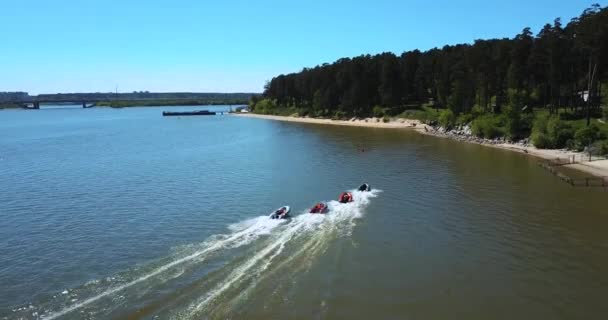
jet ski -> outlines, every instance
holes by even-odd
[[[359,185],[358,191],[371,191],[371,188],[369,184],[365,183],[363,183],[360,187]]]
[[[274,211],[270,216],[271,219],[285,219],[289,217],[290,207],[288,206],[284,206]]]
[[[342,193],[341,193],[338,199],[339,202],[342,203],[346,203],[351,202],[355,199],[353,199],[353,195],[349,192],[344,192]]]
[[[312,214],[323,214],[328,212],[328,208],[326,204],[321,202],[319,203],[318,203],[313,207],[311,208],[309,212]]]

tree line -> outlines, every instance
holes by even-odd
[[[505,106],[512,106],[520,110],[531,110],[535,108],[546,108],[550,114],[557,114],[562,109],[576,115],[589,118],[601,113],[602,84],[606,82],[608,74],[608,9],[595,4],[564,25],[559,17],[547,24],[534,36],[530,28],[525,28],[512,38],[481,40],[475,40],[473,44],[448,45],[426,51],[415,50],[405,52],[398,56],[391,52],[340,59],[332,63],[304,69],[300,72],[280,75],[267,82],[262,96],[254,97],[250,103],[254,112],[273,113],[286,108],[297,110],[302,114],[323,117],[362,117],[374,115],[374,110],[382,109],[385,114],[396,115],[407,109],[427,104],[437,109],[446,109],[457,115],[475,112],[500,114]]]

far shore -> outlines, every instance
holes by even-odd
[[[236,116],[291,122],[332,125],[400,129],[408,129],[424,134],[442,137],[451,138],[448,135],[437,133],[434,128],[425,124],[418,120],[410,119],[392,119],[388,122],[384,122],[381,118],[374,118],[343,120],[322,119],[316,118],[286,116],[264,115],[249,113],[232,113]],[[573,158],[580,163],[563,166],[570,168],[598,177],[608,177],[608,160],[584,161],[587,157],[585,153],[566,150],[550,149],[538,149],[534,147],[515,143],[490,143],[470,141],[463,139],[459,140],[464,142],[475,143],[486,146],[523,153],[532,156],[547,160],[564,159],[569,159]]]
[[[113,108],[118,109],[125,108],[148,107],[210,107],[233,106],[245,106],[248,101],[238,101],[218,102],[192,102],[170,101],[155,100],[153,101],[148,101],[144,102],[140,101],[122,101],[114,102],[106,101],[98,102],[92,105],[87,106],[87,108]],[[0,110],[5,110],[3,109],[12,110],[20,109],[27,110],[38,110],[31,107],[25,107],[21,104],[0,104]],[[70,106],[80,106],[82,103],[58,103],[48,102],[47,104],[53,106],[67,105]]]

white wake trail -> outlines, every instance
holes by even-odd
[[[59,311],[46,314],[41,316],[41,319],[50,320],[63,316],[73,311],[95,302],[105,297],[109,296],[160,274],[176,266],[192,260],[197,259],[225,247],[235,248],[250,243],[262,235],[269,234],[275,228],[284,222],[281,220],[272,220],[264,216],[244,221],[245,228],[237,228],[238,231],[228,235],[224,239],[211,240],[204,249],[195,252],[191,254],[168,263],[136,279],[124,284],[109,289],[101,293],[65,308]]]
[[[326,215],[314,215],[304,214],[293,218],[291,222],[286,224],[286,220],[274,220],[264,216],[251,219],[229,226],[230,233],[214,236],[202,243],[202,248],[156,268],[124,284],[109,288],[102,292],[66,307],[58,311],[53,311],[41,315],[41,319],[48,320],[53,320],[138,284],[166,272],[179,265],[199,259],[204,260],[212,254],[223,249],[233,249],[250,244],[262,236],[271,235],[270,244],[262,249],[229,274],[226,281],[219,284],[200,301],[188,310],[196,312],[206,308],[210,303],[237,282],[257,274],[262,274],[284,250],[286,245],[294,238],[314,232],[323,224],[328,224],[327,228],[333,228],[345,235],[350,235],[356,219],[360,218],[363,213],[362,208],[368,204],[370,199],[377,196],[377,190],[370,192],[363,192],[353,191],[355,202],[347,204],[340,204],[336,201],[332,201],[328,204],[331,211]],[[316,252],[319,248],[320,241],[318,238],[316,243],[309,243],[303,247],[314,247]],[[272,232],[279,226],[284,224],[286,228],[281,228],[281,233]],[[265,262],[253,273],[248,272],[259,264],[260,262]],[[303,250],[297,250],[292,253],[298,255],[305,253]],[[285,260],[292,260],[293,256],[288,256]]]
[[[330,210],[327,215],[311,215],[306,213],[292,219],[291,223],[276,237],[269,239],[270,243],[245,261],[228,275],[223,282],[219,284],[199,301],[189,307],[187,316],[180,314],[177,318],[196,318],[200,312],[207,310],[212,302],[237,283],[262,274],[272,263],[276,257],[282,253],[286,245],[295,238],[308,235],[313,235],[297,250],[283,260],[279,265],[283,266],[303,254],[316,254],[328,245],[328,238],[323,236],[335,231],[342,236],[350,236],[356,220],[363,216],[363,208],[369,204],[371,198],[376,197],[381,190],[375,190],[371,192],[352,191],[355,200],[345,205],[334,200],[328,203]],[[237,297],[241,296],[252,288],[245,288]],[[319,239],[314,233],[319,233],[323,239]],[[262,262],[260,268],[252,270]],[[304,249],[305,248],[312,249],[312,252]]]

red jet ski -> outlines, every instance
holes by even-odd
[[[349,192],[344,192],[342,193],[341,193],[338,199],[339,202],[342,203],[348,203],[353,201],[353,195]]]
[[[328,209],[327,205],[324,203],[318,203],[313,207],[311,208],[309,212],[312,214],[319,213],[317,214],[322,214],[327,213]]]

